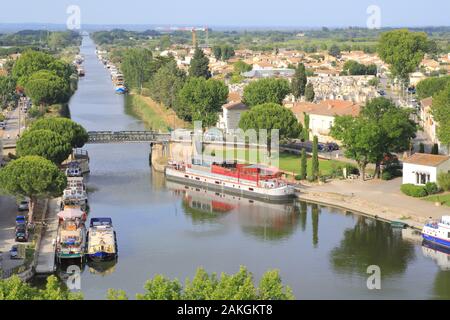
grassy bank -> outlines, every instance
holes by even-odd
[[[433,195],[423,198],[424,200],[432,202],[438,202],[442,204],[450,207],[450,193],[445,193],[447,194],[441,194]]]
[[[166,107],[153,101],[151,98],[132,93],[125,97],[126,105],[126,112],[131,115],[140,119],[145,123],[148,129],[165,131],[169,131],[169,129],[184,128],[188,126],[188,124],[178,118],[173,110]]]
[[[288,173],[293,173],[296,175],[300,173],[300,155],[283,152],[279,154],[279,169],[280,169]],[[256,150],[252,150],[236,149],[231,148],[228,150],[223,152],[224,157],[229,158],[227,159],[235,158],[240,161],[253,163],[261,160],[258,155]],[[341,161],[333,160],[319,159],[319,170],[321,175],[331,175],[334,170],[339,166],[343,166],[347,164],[347,163]],[[308,175],[312,175],[312,159],[308,156],[307,163],[307,169]],[[210,147],[206,150],[207,154],[211,152],[211,150],[215,150],[215,155],[219,155],[217,153],[220,149],[214,147]],[[273,151],[272,155],[274,158],[277,154]]]

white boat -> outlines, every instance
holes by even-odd
[[[276,169],[258,165],[231,163],[194,164],[187,164],[174,162],[170,162],[166,167],[165,172],[167,179],[184,183],[198,185],[216,190],[235,194],[247,197],[263,199],[273,201],[283,201],[291,199],[294,195],[294,188],[281,179],[281,173]]]
[[[61,222],[58,228],[57,238],[56,245],[56,255],[59,261],[66,259],[83,259],[85,253],[86,245],[86,230],[84,224],[81,219],[75,219],[73,220],[65,220]]]
[[[88,233],[88,242],[87,255],[90,260],[97,261],[112,260],[116,258],[118,253],[117,244],[116,234],[113,227],[111,218],[91,218],[90,225]]]
[[[430,242],[435,244],[446,248],[450,248],[450,216],[442,216],[439,221],[431,220],[426,223],[422,230],[422,235],[423,239]]]

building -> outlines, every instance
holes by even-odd
[[[304,117],[305,114],[309,115],[309,128],[311,136],[317,135],[319,142],[336,142],[329,134],[330,130],[334,123],[335,116],[349,115],[355,117],[359,115],[361,109],[360,105],[352,102],[353,101],[335,100],[325,100],[317,103],[305,102],[299,102],[294,104],[291,110],[302,125],[305,126]]]
[[[436,182],[438,174],[442,172],[450,172],[450,156],[440,155],[436,155],[421,153],[415,153],[403,161],[403,182],[404,184],[408,183],[416,185],[423,185],[429,182]]]
[[[437,128],[438,124],[434,120],[431,112],[432,102],[433,100],[431,96],[420,101],[420,124],[427,139],[433,143],[437,143],[439,148],[439,153],[448,153],[447,146],[443,144],[441,144],[437,136]]]
[[[242,113],[250,109],[249,107],[243,103],[239,101],[232,101],[222,106],[222,112],[219,116],[219,120],[217,124],[217,127],[227,132],[231,130],[239,129],[239,123]]]

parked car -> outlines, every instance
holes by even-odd
[[[15,238],[16,242],[27,242],[28,240],[28,233],[26,225],[21,224],[16,226]]]
[[[21,211],[28,211],[29,209],[29,202],[26,200],[21,201],[18,205],[18,210]]]
[[[0,124],[0,129],[5,130],[6,128],[6,122],[5,121],[1,121]]]
[[[382,96],[385,96],[386,94],[384,90],[378,90],[378,94]]]
[[[11,259],[19,259],[18,248],[18,246],[17,245],[13,245],[9,251],[10,260]]]
[[[23,215],[20,215],[16,216],[16,226],[19,225],[23,225],[21,224],[26,225],[27,223],[27,217]]]

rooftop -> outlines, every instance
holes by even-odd
[[[358,116],[361,108],[361,106],[351,101],[339,100],[324,100],[317,103],[305,102],[296,103],[292,108],[292,112],[297,113],[302,113],[304,112],[308,114],[323,115],[328,116],[345,115]]]
[[[224,105],[223,104],[223,108],[230,110],[230,109],[237,110],[245,110],[249,109],[248,106],[243,103],[239,101],[237,102],[231,102]]]
[[[403,161],[405,163],[415,164],[419,165],[430,166],[435,167],[446,161],[450,159],[450,156],[442,155],[437,155],[421,153],[415,153]]]

